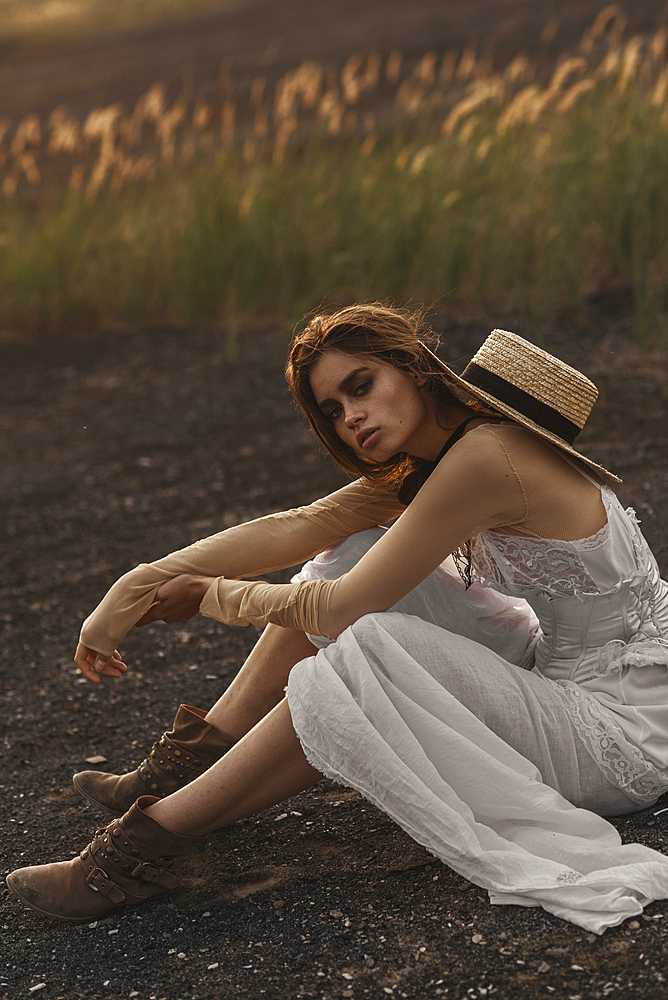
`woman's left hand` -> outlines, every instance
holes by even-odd
[[[136,627],[142,627],[153,622],[162,621],[169,623],[179,622],[191,619],[198,614],[200,605],[204,595],[213,581],[214,577],[206,577],[187,574],[181,574],[162,584],[157,590],[154,602],[136,623]]]

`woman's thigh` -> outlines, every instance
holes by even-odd
[[[416,618],[396,613],[366,615],[345,632],[338,642],[318,653],[313,670],[332,671],[343,684],[333,687],[344,701],[348,696],[359,703],[371,721],[380,720],[388,733],[394,730],[387,713],[396,713],[397,730],[408,722],[427,755],[437,753],[439,726],[448,726],[451,717],[461,717],[459,706],[463,706],[488,730],[537,768],[544,782],[575,804],[609,816],[635,810],[637,806],[603,775],[582,742],[557,684],[537,673],[520,669],[479,643]],[[346,706],[332,701],[332,713],[342,716]],[[290,685],[298,684],[298,676],[293,676]],[[472,771],[470,781],[476,781],[476,773]],[[477,730],[484,743],[484,730]]]

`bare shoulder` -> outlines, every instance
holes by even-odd
[[[441,476],[450,477],[454,475],[479,488],[490,486],[506,478],[510,472],[509,457],[519,451],[523,445],[520,439],[508,433],[511,425],[493,425],[488,422],[481,422],[479,426],[474,426],[463,435],[451,448],[440,462],[437,470]]]

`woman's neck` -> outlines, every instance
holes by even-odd
[[[465,405],[456,400],[445,402],[430,394],[425,400],[427,408],[427,417],[409,452],[412,456],[432,462],[436,460],[447,440],[461,423],[468,418],[475,416],[474,412]]]

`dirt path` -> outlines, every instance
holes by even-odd
[[[155,330],[93,335],[84,340],[45,344],[4,336],[0,356],[2,483],[2,768],[0,810],[2,872],[25,863],[67,858],[80,849],[103,819],[74,794],[69,779],[92,755],[104,756],[109,770],[135,764],[170,721],[179,702],[208,706],[229,681],[258,632],[226,628],[204,620],[137,631],[123,646],[133,670],[121,681],[94,688],[74,674],[70,658],[80,621],[119,574],[135,564],[240,520],[301,502],[339,484],[340,473],[314,456],[312,443],[285,395],[277,353],[258,331],[248,331],[240,369],[228,366],[217,330]],[[61,1000],[132,997],[177,1000],[308,996],[325,998],[526,997],[663,997],[668,925],[666,906],[654,904],[643,919],[595,939],[539,910],[491,908],[484,893],[436,862],[376,810],[345,789],[326,782],[309,793],[211,838],[191,863],[187,891],[91,925],[54,924],[20,908],[4,888],[1,897],[2,956],[0,998],[15,1000],[44,982],[40,995]],[[603,390],[582,447],[624,475],[623,499],[634,504],[667,572],[668,399],[663,362],[638,356],[623,327],[602,341],[598,320],[591,330],[553,338],[550,347],[594,376]],[[668,850],[665,820],[648,812],[620,822],[623,837]],[[483,337],[485,328],[448,328],[445,356],[466,358]]]
[[[195,16],[188,20],[116,31],[70,43],[23,49],[7,47],[0,54],[0,115],[16,120],[29,112],[48,113],[58,104],[67,103],[79,116],[92,107],[119,101],[129,106],[156,81],[163,80],[174,95],[187,80],[195,92],[209,93],[215,85],[223,66],[228,69],[241,93],[248,89],[253,78],[261,74],[272,80],[307,58],[340,64],[355,51],[402,49],[408,55],[474,45],[493,48],[502,66],[519,51],[527,51],[547,60],[573,46],[604,4],[599,0],[458,0],[364,0],[281,0],[248,0],[238,10]],[[665,15],[662,7],[653,0],[635,0],[621,5],[629,19],[629,32],[654,31]],[[551,16],[556,28],[551,42],[541,41],[541,33]]]

